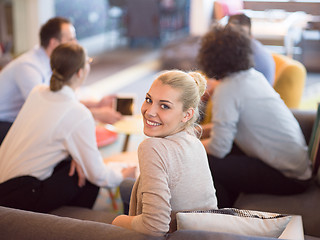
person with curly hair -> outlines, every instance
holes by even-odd
[[[307,147],[300,126],[290,110],[261,73],[255,70],[252,53],[250,37],[242,31],[230,25],[224,27],[216,25],[203,37],[198,56],[199,63],[201,71],[209,78],[215,78],[220,82],[215,88],[212,98],[212,116],[210,137],[202,141],[208,154],[208,159],[216,190],[219,208],[224,207],[232,207],[240,193],[293,194],[303,192],[309,184],[311,177],[311,167],[307,152]]]

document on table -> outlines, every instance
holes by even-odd
[[[138,163],[135,163],[131,162],[133,163],[129,162],[131,163],[123,162],[118,162],[114,161],[116,162],[109,162],[105,163],[106,165],[115,171],[121,173],[121,171],[125,168],[130,167],[134,167],[134,166],[136,167],[136,171],[135,175],[136,179],[139,175],[140,174],[139,167]]]

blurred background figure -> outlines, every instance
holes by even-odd
[[[160,26],[159,22],[160,16],[160,0],[128,0],[127,3],[127,34],[130,48],[134,48],[139,46],[142,44],[146,43],[147,40],[151,40],[153,47],[158,47],[160,44]]]
[[[250,35],[251,39],[251,45],[253,53],[254,61],[255,66],[254,67],[255,69],[263,74],[270,84],[272,86],[273,86],[275,74],[275,63],[272,56],[271,52],[257,40],[253,38],[252,34],[251,33],[251,19],[247,16],[244,14],[236,14],[231,16],[230,16],[228,20],[228,25],[233,25],[239,27],[241,27],[244,31]]]

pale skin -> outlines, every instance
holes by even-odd
[[[157,78],[153,83],[149,91],[146,95],[146,98],[141,108],[141,112],[143,117],[144,127],[144,132],[147,136],[152,137],[165,137],[176,133],[184,130],[186,123],[193,117],[194,113],[194,109],[190,108],[183,112],[183,104],[180,100],[181,92],[178,90],[171,87],[171,86],[162,84]],[[112,224],[129,229],[132,229],[132,222],[135,216],[120,215],[113,220]]]
[[[220,82],[217,80],[212,78],[208,78],[210,79],[207,79],[207,86],[205,94],[202,97],[202,101],[207,101],[213,94],[214,90],[216,87]]]
[[[208,78],[210,79],[207,79],[207,88],[205,93],[202,98],[202,101],[206,102],[207,101],[212,97],[214,90],[218,85],[221,82],[217,80],[212,78]],[[202,124],[201,126],[202,130],[201,141],[203,144],[207,144],[208,141],[203,140],[210,137],[210,132],[212,127],[212,123],[208,123],[206,124]],[[206,151],[207,149],[205,145]]]

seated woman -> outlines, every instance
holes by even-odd
[[[311,177],[311,167],[308,157],[306,143],[299,125],[291,112],[263,75],[254,69],[250,37],[233,26],[224,27],[217,25],[203,37],[198,57],[201,70],[207,77],[217,79],[221,82],[216,86],[212,98],[212,120],[210,137],[202,141],[208,153],[209,163],[217,192],[218,204],[219,208],[224,207],[232,207],[240,192],[253,193],[280,194],[292,194],[299,193],[305,190]],[[240,151],[236,153],[236,146]]]
[[[189,73],[174,70],[162,73],[153,83],[147,94],[141,109],[144,125],[144,133],[151,138],[145,140],[139,145],[138,152],[140,175],[133,188],[131,196],[129,215],[120,215],[114,220],[113,224],[151,235],[161,236],[175,230],[175,213],[184,210],[205,210],[217,208],[216,196],[205,150],[201,142],[196,136],[195,123],[199,116],[198,108],[201,97],[204,93],[207,81],[198,73],[193,72]]]
[[[98,150],[95,135],[95,122],[89,110],[77,100],[74,90],[84,82],[90,70],[89,60],[84,50],[79,44],[67,43],[59,46],[54,50],[51,56],[51,66],[53,73],[50,82],[50,87],[43,85],[34,88],[22,108],[2,144],[0,150],[0,205],[15,208],[40,212],[48,212],[64,205],[78,206],[92,208],[98,193],[99,187],[112,187],[117,185],[125,178],[134,176],[135,168],[124,169],[122,173],[115,172],[104,165],[103,160]],[[76,166],[79,178],[74,174]],[[73,162],[70,170],[71,158]],[[86,177],[88,181],[84,182]]]

